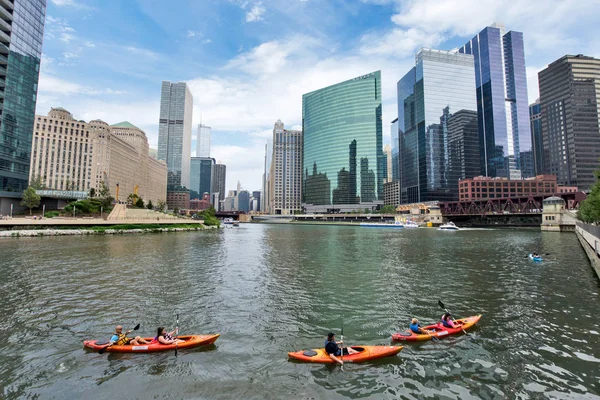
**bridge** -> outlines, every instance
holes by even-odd
[[[239,216],[241,215],[245,215],[247,213],[243,211],[218,211],[214,213],[217,218],[231,218],[235,220],[239,220]]]

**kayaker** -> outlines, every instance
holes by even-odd
[[[159,343],[167,345],[171,344],[180,343],[184,342],[184,340],[178,339],[173,338],[173,335],[178,331],[176,330],[171,331],[173,332],[168,333],[164,327],[159,327],[157,330],[157,336],[153,339],[152,343]]]
[[[109,346],[116,345],[135,345],[148,344],[151,343],[138,336],[132,339],[126,336],[132,331],[128,330],[124,334],[122,333],[123,327],[119,325],[115,329],[115,334],[111,337]]]
[[[442,325],[447,328],[456,328],[458,325],[452,318],[451,314],[449,312],[445,312],[445,313],[446,314],[442,315],[441,320]]]
[[[409,327],[412,332],[418,334],[429,334],[429,332],[421,327],[417,318],[413,318]]]
[[[332,332],[330,332],[327,337],[327,339],[325,342],[325,352],[329,355],[331,359],[338,363],[343,365],[343,360],[337,358],[342,355],[342,349],[344,355],[355,354],[359,352],[349,347],[344,347],[340,348],[337,344],[343,344],[343,342],[339,342],[339,343],[335,341],[335,334]]]

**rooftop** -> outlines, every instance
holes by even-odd
[[[127,121],[124,121],[119,123],[111,125],[112,127],[123,128],[127,128],[141,130],[141,129]]]

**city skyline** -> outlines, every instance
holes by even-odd
[[[147,3],[135,2],[117,8],[114,1],[77,0],[69,1],[49,0],[37,113],[46,113],[51,106],[63,106],[84,119],[99,118],[111,122],[131,120],[147,133],[152,148],[157,146],[160,92],[155,88],[161,80],[186,81],[198,101],[194,111],[194,127],[201,121],[214,128],[212,156],[228,165],[228,182],[242,181],[249,189],[261,188],[265,138],[271,134],[272,121],[280,117],[292,130],[301,126],[301,94],[381,68],[383,81],[383,120],[386,125],[395,118],[395,83],[409,66],[418,47],[433,47],[446,50],[460,47],[486,26],[498,21],[513,30],[523,32],[530,104],[537,98],[537,71],[566,54],[583,54],[600,57],[600,46],[591,40],[600,30],[591,22],[600,9],[596,2],[579,2],[577,9],[561,2],[544,2],[501,6],[492,2],[476,7],[467,0],[451,4],[428,1],[418,3],[389,1],[367,2],[353,5],[327,4],[314,1],[272,2],[258,6],[257,2],[217,4],[175,5],[165,13]],[[196,26],[199,15],[208,17],[202,31]],[[389,130],[384,128],[384,143],[390,143]],[[160,40],[148,32],[156,30],[162,33]],[[236,27],[225,34],[224,25]],[[425,13],[426,8],[440,12]],[[285,96],[278,95],[285,87]],[[362,21],[356,24],[359,13]],[[535,18],[543,13],[544,19]]]

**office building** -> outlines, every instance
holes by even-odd
[[[185,82],[172,83],[168,81],[162,81],[158,142],[158,159],[165,161],[168,167],[168,190],[181,191],[181,188],[189,189],[190,183],[190,169],[191,147],[193,102],[192,94]]]
[[[477,115],[477,111],[465,110],[461,110],[449,116],[447,125],[448,135],[448,149],[449,153],[448,176],[450,191],[454,198],[458,200],[458,184],[459,180],[478,176],[480,172],[479,136],[478,132]]]
[[[398,97],[398,108],[400,197],[402,204],[419,202],[451,200],[457,196],[451,191],[453,186],[450,181],[449,170],[450,157],[448,124],[453,114],[462,110],[477,111],[475,84],[474,62],[473,55],[428,49],[421,49],[416,55],[416,65],[397,83]]]
[[[599,128],[600,110],[600,59],[581,55],[566,55],[551,64],[539,73],[540,104],[541,112],[544,173],[556,175],[559,184],[577,186],[583,190],[589,190],[596,180],[594,173],[599,167],[600,153],[600,132]]]
[[[0,2],[0,138],[0,209],[0,214],[8,214],[11,204],[18,207],[22,191],[27,188],[30,171],[30,163],[40,65],[46,8],[46,0],[5,0]]]
[[[199,123],[197,134],[197,142],[196,157],[210,157],[211,133],[211,127]]]
[[[252,196],[256,204],[256,207],[253,209],[256,211],[261,211],[261,191],[253,191],[252,194]]]
[[[459,188],[460,192],[459,201],[468,201],[520,197],[537,196],[551,196],[558,193],[578,192],[578,188],[573,186],[564,186],[557,183],[556,175],[542,175],[534,177],[516,180],[510,180],[506,178],[499,177],[493,178],[481,176],[459,181]]]
[[[505,177],[513,179],[530,176],[531,170],[522,171],[521,153],[531,151],[531,137],[529,124],[526,71],[524,54],[523,33],[510,30],[507,34],[503,25],[495,24],[485,28],[462,47],[459,52],[473,55],[476,81],[479,132],[482,175],[492,177]]]
[[[240,190],[242,191],[239,191],[236,197],[236,204],[237,202],[236,210],[242,212],[249,213],[250,211],[250,194],[249,192],[245,190]]]
[[[392,174],[392,181],[395,182],[400,180],[399,164],[400,160],[399,153],[399,135],[398,128],[399,130],[398,122],[398,118],[395,118],[392,122],[390,127],[391,131],[391,142],[392,164],[391,172]]]
[[[190,176],[190,199],[202,199],[205,193],[211,194],[214,182],[215,163],[215,159],[207,157],[191,157]]]
[[[381,71],[376,71],[318,90],[303,95],[303,133],[304,137],[303,180],[303,206],[306,212],[349,212],[357,210],[374,209],[383,204],[384,196],[383,188],[386,160],[383,151],[382,134]]]
[[[269,195],[269,203],[268,207],[271,214],[281,214],[286,215],[293,214],[302,210],[302,165],[303,143],[302,131],[290,130],[286,130],[282,121],[278,120],[274,126],[273,132],[272,161],[270,166],[267,184]]]
[[[104,182],[108,187],[112,196],[116,196],[117,183],[120,189],[120,200],[126,200],[127,196],[135,192],[146,202],[150,200],[154,204],[166,200],[167,168],[165,163],[149,157],[147,137],[143,131],[128,122],[124,122],[110,126],[105,121],[95,120],[88,122],[75,120],[70,112],[60,107],[51,109],[47,116],[36,115],[31,153],[30,179],[39,179],[47,189],[55,190],[78,191],[99,193]]]
[[[391,181],[393,182],[388,182],[384,184],[384,205],[391,205],[397,207],[400,203],[400,181]]]
[[[391,182],[392,180],[392,157],[391,146],[386,144],[384,147],[384,153],[386,157],[386,177],[384,181],[384,183]]]
[[[535,103],[531,104],[529,108],[530,112],[530,126],[532,142],[532,146],[534,169],[536,175],[542,174],[544,170],[543,155],[542,126],[540,101],[538,97]]]
[[[213,180],[212,193],[218,193],[218,201],[214,204],[215,210],[221,211],[221,202],[225,199],[226,175],[226,165],[222,164],[219,162],[213,166],[214,171],[213,176]]]

